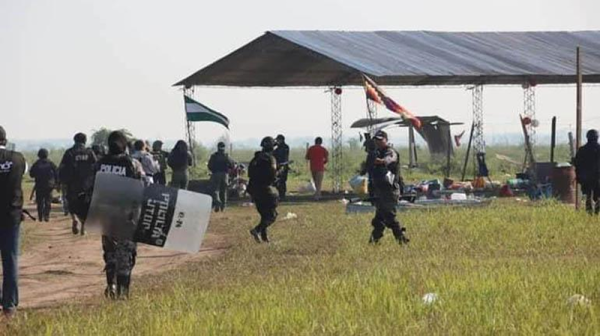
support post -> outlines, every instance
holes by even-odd
[[[524,111],[523,115],[532,121],[526,126],[526,130],[530,140],[531,150],[534,150],[536,143],[536,130],[534,126],[536,118],[536,106],[535,91],[535,87],[529,83],[525,83],[523,86],[524,100]],[[525,149],[525,160],[523,169],[525,170],[529,164],[532,163],[528,161],[528,157],[527,149]]]
[[[329,89],[331,97],[331,167],[333,187],[333,192],[338,194],[341,190],[342,184],[342,153],[343,147],[342,124],[342,103],[341,99],[342,91],[341,87],[332,87]]]
[[[469,138],[467,149],[464,162],[462,174],[461,181],[464,181],[465,179],[467,167],[470,155],[470,151],[471,149],[474,131],[475,125],[473,121],[472,125]]]
[[[485,153],[484,125],[483,120],[483,85],[477,85],[472,88],[473,119],[474,127],[473,140],[474,160],[475,172],[474,176],[478,175],[477,159],[477,155],[481,153]]]
[[[551,144],[550,161],[553,165],[555,162],[555,157],[556,137],[556,125],[557,119],[555,115],[552,119],[551,134]]]
[[[451,173],[451,166],[452,146],[452,138],[450,130],[448,133],[447,142],[447,154],[446,152],[447,158],[446,156],[447,161],[447,165],[446,178],[448,178],[449,180]]]
[[[378,115],[377,107],[377,103],[367,98],[366,97],[367,109],[367,118],[370,120],[377,119]],[[373,130],[373,125],[371,125],[367,127],[367,129],[371,134]]]
[[[416,161],[416,152],[415,139],[414,128],[411,123],[408,128],[409,130],[409,168],[411,169],[417,166]]]
[[[581,48],[577,46],[576,55],[576,69],[577,79],[576,102],[576,131],[575,148],[575,152],[581,147],[582,129],[582,84],[583,78],[582,78],[581,55]],[[576,183],[576,190],[575,205],[577,210],[581,209],[580,208],[580,189],[579,184]]]
[[[190,121],[187,117],[187,112],[185,109],[185,99],[184,101],[185,123],[185,127],[186,137],[188,141],[189,149],[191,153],[193,161],[193,166],[196,167],[195,145],[196,141],[195,132],[195,127],[194,123]],[[184,96],[193,97],[194,90],[193,87],[185,87],[183,91]]]

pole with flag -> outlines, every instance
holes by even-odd
[[[421,120],[409,111],[397,103],[386,94],[372,79],[367,76],[363,74],[365,92],[366,92],[367,99],[384,106],[389,110],[400,115],[404,120],[408,120],[416,129],[421,129]]]
[[[195,138],[193,122],[212,122],[217,123],[229,129],[229,119],[224,115],[193,99],[184,93],[184,104],[186,115],[186,122],[189,144],[195,164],[195,155],[194,151],[195,143]]]

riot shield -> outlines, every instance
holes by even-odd
[[[172,188],[156,184],[145,187],[141,181],[113,174],[98,173],[96,177],[92,199],[86,225],[101,227],[103,234],[119,238],[130,239],[136,242],[157,246],[172,250],[193,253],[198,252],[210,219],[212,199],[210,196]]]

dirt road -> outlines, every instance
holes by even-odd
[[[98,233],[91,233],[85,236],[73,235],[70,228],[70,219],[58,213],[53,213],[50,223],[27,223],[28,229],[28,237],[30,241],[20,259],[20,308],[35,309],[51,307],[66,301],[76,301],[102,293],[105,287],[105,276],[103,272],[103,265],[100,237]],[[134,280],[138,277],[163,271],[177,267],[195,260],[220,253],[225,249],[223,240],[207,233],[200,253],[194,255],[175,252],[140,244],[138,248],[138,257],[136,266],[134,270]]]

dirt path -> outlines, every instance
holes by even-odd
[[[50,223],[28,223],[30,227],[35,226],[28,234],[32,242],[27,247],[20,259],[20,307],[28,309],[36,309],[50,307],[68,301],[73,301],[97,295],[103,292],[105,284],[100,236],[96,233],[92,233],[85,236],[73,235],[70,228],[70,219],[58,213],[53,213]],[[207,234],[200,253],[194,255],[170,251],[145,245],[139,245],[137,262],[134,272],[134,278],[175,268],[191,261],[196,260],[220,253],[226,248],[224,241],[216,236]]]

